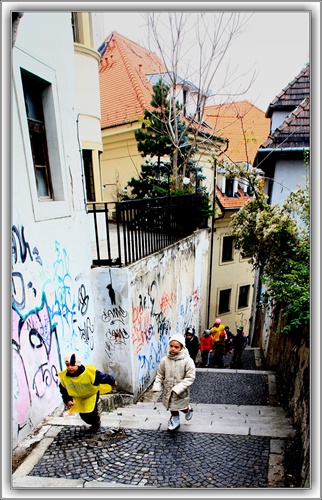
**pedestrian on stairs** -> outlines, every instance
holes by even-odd
[[[152,390],[156,392],[163,390],[163,397],[162,401],[167,410],[170,410],[171,416],[168,423],[168,430],[173,431],[180,426],[180,411],[184,413],[186,420],[190,420],[193,415],[193,410],[190,404],[190,387],[195,380],[196,372],[194,363],[190,356],[188,351],[185,346],[185,337],[181,334],[175,334],[170,337],[169,344],[169,350],[166,356],[161,359],[160,363]]]
[[[60,380],[59,388],[64,402],[70,412],[78,412],[82,420],[86,423],[91,425],[90,431],[97,432],[100,428],[101,424],[99,406],[98,407],[100,393],[104,394],[112,391],[112,386],[117,386],[117,382],[112,375],[102,373],[93,365],[83,365],[77,353],[73,352],[68,352],[65,356],[66,369],[58,373]]]
[[[236,335],[234,335],[233,340],[233,348],[234,346],[232,360],[230,366],[232,368],[242,368],[242,363],[241,359],[242,357],[242,353],[245,348],[247,344],[247,338],[244,333],[242,327],[238,327]]]
[[[203,334],[200,340],[200,349],[202,362],[202,366],[205,367],[209,367],[210,365],[210,357],[213,350],[213,338],[209,329],[205,329]]]
[[[196,357],[199,351],[199,342],[198,338],[195,334],[195,328],[190,326],[186,328],[185,337],[185,346],[187,349],[191,358],[193,359],[195,366],[196,364]]]

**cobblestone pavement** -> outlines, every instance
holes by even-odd
[[[81,478],[85,481],[106,481],[138,486],[149,486],[159,488],[254,488],[267,486],[267,476],[270,442],[270,438],[249,436],[234,436],[193,433],[174,433],[140,430],[124,430],[119,437],[110,442],[108,437],[103,433],[98,436],[90,437],[85,431],[84,427],[69,428],[65,426],[29,475],[38,476],[76,479]],[[210,467],[209,456],[216,457]]]
[[[198,371],[196,377],[195,381],[191,388],[191,403],[220,404],[258,405],[268,405],[268,376],[263,374],[207,372]]]
[[[284,441],[271,434],[211,433],[206,430],[194,432],[169,431],[146,427],[110,428],[104,426],[98,434],[91,434],[82,421],[70,426],[65,418],[62,425],[58,424],[43,451],[17,484],[31,484],[27,479],[38,481],[42,478],[47,482],[61,480],[71,484],[76,481],[79,487],[113,487],[193,488],[267,488],[278,485],[283,485],[283,467],[281,462],[283,454]],[[254,349],[246,349],[243,354],[243,365],[244,371],[226,369],[208,370],[198,369],[196,379],[191,388],[191,404],[248,405],[269,406],[269,395],[268,372],[255,373],[261,368],[255,361]],[[199,422],[196,411],[192,422]],[[137,416],[144,421],[144,406],[141,416]],[[202,414],[207,417],[207,409]]]
[[[262,359],[259,367],[257,367],[255,359],[254,350],[245,348],[244,352],[243,350],[241,361],[242,359],[242,369],[246,370],[250,370],[263,369],[262,364],[263,360]],[[233,356],[233,353],[228,353],[223,357],[224,365],[225,365],[229,366]]]

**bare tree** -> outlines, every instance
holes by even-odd
[[[228,63],[223,82],[219,85],[218,75],[224,61],[228,56],[229,49],[238,36],[246,29],[249,15],[233,12],[203,13],[171,12],[169,13],[146,13],[146,20],[149,32],[149,48],[157,52],[165,67],[168,80],[170,84],[170,113],[167,119],[166,128],[175,149],[173,160],[173,173],[178,187],[179,178],[177,169],[179,150],[182,143],[177,118],[178,114],[182,115],[189,131],[189,139],[194,147],[203,145],[203,149],[214,149],[213,132],[208,131],[203,122],[204,107],[212,97],[224,96],[231,99],[246,92],[254,81],[255,71],[249,78],[249,84],[237,94],[231,94],[228,89],[235,81],[245,75],[237,75],[236,70],[230,71]],[[178,97],[178,88],[183,88],[184,85],[193,86],[194,91],[191,95],[190,102],[184,103],[181,109],[177,107]],[[186,175],[184,166],[182,176]],[[211,90],[216,83],[216,90]]]

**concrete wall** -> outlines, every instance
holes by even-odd
[[[101,349],[97,351],[97,363],[107,371],[114,374],[121,388],[137,397],[153,382],[160,360],[167,352],[169,336],[176,332],[183,333],[188,325],[194,326],[199,337],[205,327],[207,287],[207,275],[199,271],[207,267],[209,239],[207,230],[200,230],[190,237],[149,257],[124,268],[109,269],[97,268],[92,270],[92,277],[96,315],[96,327]]]
[[[25,437],[51,412],[62,402],[58,388],[58,372],[63,366],[64,351],[71,348],[78,351],[84,363],[96,361],[100,348],[97,333],[91,279],[91,253],[88,220],[85,209],[80,152],[77,137],[77,113],[74,48],[70,18],[70,13],[25,13],[21,20],[13,54],[12,155],[12,368],[12,439],[14,447]],[[20,72],[20,67],[50,83],[52,113],[50,126],[53,133],[48,141],[56,134],[55,147],[50,156],[55,196],[53,200],[38,199]]]
[[[311,371],[310,336],[310,332],[302,330],[291,335],[281,333],[281,329],[285,324],[285,320],[278,315],[278,312],[270,310],[270,324],[264,323],[262,314],[262,331],[260,338],[259,347],[262,347],[266,363],[267,369],[275,370],[280,388],[281,394],[282,404],[296,429],[298,438],[300,445],[296,459],[298,460],[302,481],[301,487],[309,488],[311,477],[311,461],[310,456],[311,448],[310,444],[311,436],[311,386],[310,375]]]

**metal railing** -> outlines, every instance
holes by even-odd
[[[203,216],[200,208],[202,199],[201,195],[185,195],[126,201],[112,203],[100,202],[88,203],[87,208],[88,213],[93,215],[95,240],[92,244],[93,260],[93,266],[121,267],[137,261],[162,249],[190,235],[198,228],[207,228],[208,216]]]

